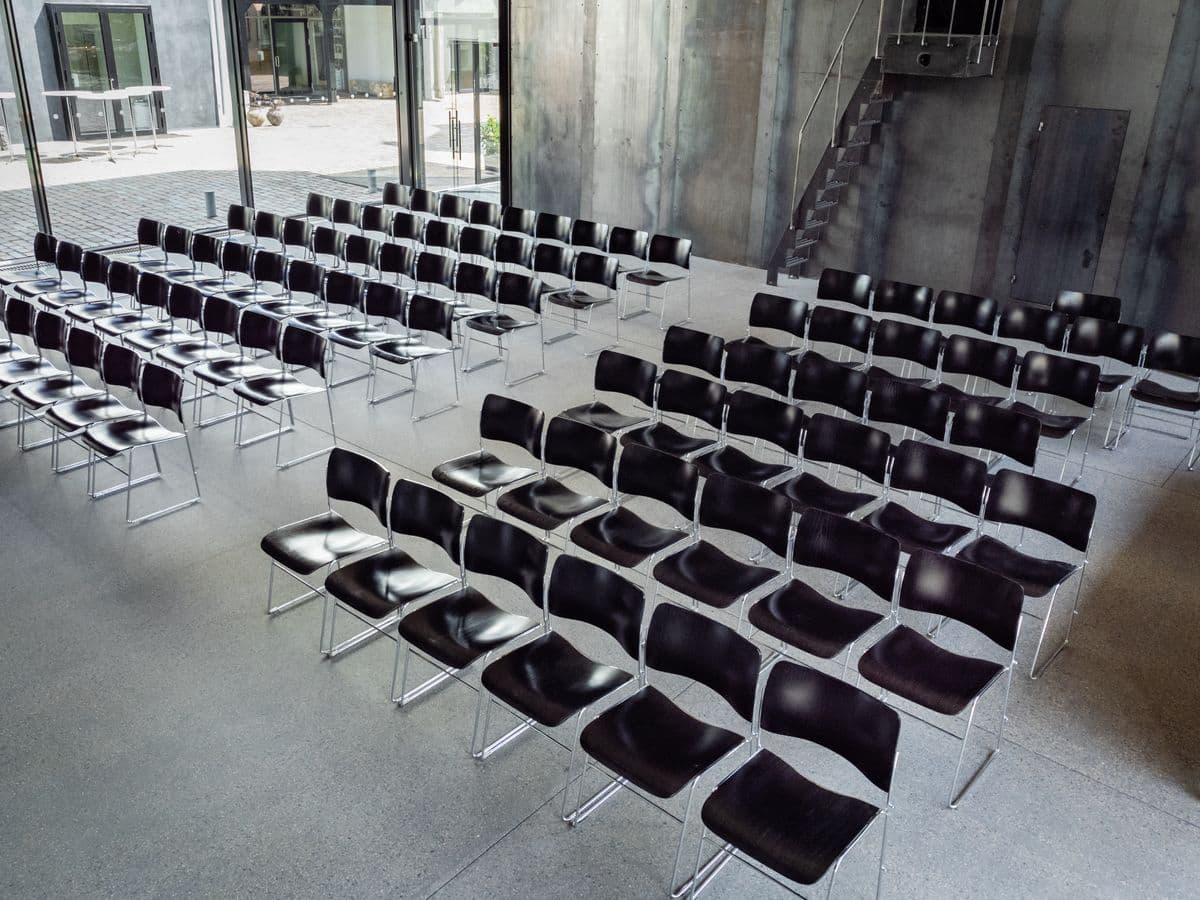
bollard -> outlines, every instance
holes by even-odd
[[[207,218],[217,218],[217,213],[215,190],[209,190],[204,192],[206,213]]]
[[[371,193],[378,191],[377,171],[374,169],[367,169],[368,191]]]

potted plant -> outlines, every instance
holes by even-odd
[[[494,116],[489,115],[485,120],[481,128],[480,137],[483,155],[484,169],[490,172],[499,172],[499,158],[501,134],[501,127],[498,119]]]

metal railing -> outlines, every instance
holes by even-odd
[[[978,34],[979,43],[976,60],[977,65],[982,61],[983,48],[999,41],[999,28],[1004,6],[1003,0],[986,0]],[[932,2],[926,2],[921,31],[904,32],[904,16],[907,0],[899,0],[899,8],[897,16],[896,43],[900,44],[903,37],[920,35],[922,46],[929,46],[929,19]],[[958,0],[953,0],[949,24],[945,34],[947,47],[953,46],[953,39],[959,35],[954,31],[957,14]],[[881,0],[881,19],[886,0]],[[973,30],[969,36],[975,37]]]

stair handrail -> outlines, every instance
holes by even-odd
[[[985,0],[979,35],[979,45],[976,57],[977,65],[982,61],[983,48],[993,39],[998,43],[1001,20],[1004,10],[1002,0]],[[950,20],[946,35],[946,46],[951,48],[954,37],[961,36],[954,31],[958,0],[953,0]],[[928,24],[932,4],[927,2],[920,35],[922,47],[928,46],[929,40]],[[896,43],[899,45],[904,34],[903,25],[906,0],[900,0],[897,21]],[[887,0],[881,0],[880,16],[883,16],[883,5]]]

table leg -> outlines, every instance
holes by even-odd
[[[134,118],[133,99],[131,95],[127,99],[129,114],[129,128],[132,135],[134,147],[133,152],[133,156],[137,155],[139,149],[137,137],[135,117]]]
[[[152,133],[152,143],[155,150],[159,149],[157,142],[157,130],[156,126],[157,110],[155,102],[155,96],[152,94],[146,97],[147,104]]]
[[[13,147],[13,136],[8,122],[6,108],[3,100],[0,98],[0,117],[2,117],[4,130],[7,138],[9,163],[11,163],[15,158]]]
[[[67,110],[69,130],[73,145],[73,155],[76,159],[81,158],[79,152],[76,126],[77,112],[77,98],[67,97],[65,104]]]
[[[106,100],[101,100],[102,108],[104,119],[108,152],[108,161],[116,162],[113,151],[110,120],[109,107],[110,101]]]

